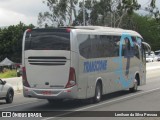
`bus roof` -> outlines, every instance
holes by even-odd
[[[64,32],[66,32],[67,29],[71,29],[76,31],[79,32],[86,32],[84,33],[88,32],[92,32],[90,31],[94,32],[93,31],[97,33],[103,33],[110,32],[118,34],[128,33],[129,34],[143,38],[142,37],[139,33],[138,33],[135,31],[131,30],[127,30],[120,28],[105,27],[103,26],[72,26],[68,27],[64,27],[54,28],[49,28],[45,29],[47,28],[34,29],[34,31],[40,31],[38,32],[45,31],[47,32],[48,31]]]
[[[85,32],[89,30],[93,30],[99,33],[104,32],[114,32],[122,34],[122,33],[126,33],[137,36],[142,38],[142,36],[138,33],[132,30],[127,30],[120,28],[105,27],[101,26],[75,26],[70,28],[72,29],[72,28],[80,32],[84,32],[83,31]]]

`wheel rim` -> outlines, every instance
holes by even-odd
[[[13,98],[11,93],[9,93],[9,99],[11,102]]]
[[[101,93],[99,85],[97,88],[97,97],[96,95],[97,100],[100,100],[101,96]]]
[[[137,85],[137,80],[135,79],[134,87],[136,91],[137,90],[138,84]]]

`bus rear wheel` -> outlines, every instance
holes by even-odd
[[[101,101],[102,95],[102,86],[99,81],[96,85],[95,94],[95,95],[93,99],[95,103],[97,103]]]
[[[136,78],[135,78],[134,82],[134,86],[131,88],[129,88],[129,91],[132,92],[136,92],[138,88],[138,82]]]

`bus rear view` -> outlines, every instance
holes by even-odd
[[[87,99],[91,98],[94,103],[100,102],[103,95],[121,90],[125,90],[127,89],[131,92],[136,92],[139,85],[144,85],[146,82],[146,71],[145,50],[150,51],[150,47],[147,43],[143,42],[143,39],[141,35],[134,31],[121,29],[117,28],[113,28],[98,26],[75,26],[70,28],[39,29],[29,30],[25,31],[23,41],[22,62],[23,72],[22,70],[23,78],[23,89],[25,97],[31,97],[35,98],[46,99],[52,103],[57,103],[54,101],[60,101],[64,99]]]
[[[71,67],[71,63],[70,32],[68,29],[35,29],[31,30],[29,29],[25,31],[23,39],[23,43],[22,62],[23,66],[22,70],[23,78],[23,88],[24,96],[27,97],[31,97],[51,100],[54,99],[73,98],[75,93],[76,92],[71,92],[69,91],[73,91],[77,88],[75,88],[76,81],[74,68]]]

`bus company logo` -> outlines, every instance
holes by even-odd
[[[84,73],[97,72],[103,71],[107,70],[107,60],[100,60],[96,61],[88,61],[84,62]]]
[[[2,117],[12,117],[11,114],[11,112],[2,112]]]

